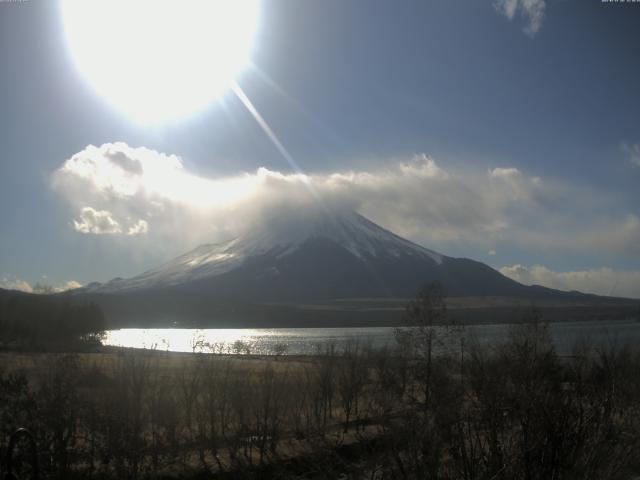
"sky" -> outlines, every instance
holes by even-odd
[[[386,0],[262,1],[247,64],[234,78],[238,88],[230,88],[192,113],[151,124],[141,122],[104,95],[77,65],[64,25],[61,5],[54,1],[0,1],[0,287],[30,290],[38,284],[61,289],[138,274],[202,244],[226,240],[249,229],[256,221],[322,201],[332,208],[354,209],[393,232],[443,254],[476,259],[523,283],[640,298],[640,79],[640,3],[591,0],[470,0],[390,2]],[[147,89],[151,96],[164,79],[187,79],[192,69],[211,64],[210,54],[178,52],[198,65],[167,61],[162,54],[159,72]],[[145,57],[115,69],[97,52],[89,51],[93,62],[125,85],[138,83],[152,60]],[[123,19],[113,15],[92,30],[109,44],[122,40]],[[211,50],[231,51],[224,39]],[[176,31],[171,23],[162,24],[169,34]]]

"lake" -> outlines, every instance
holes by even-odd
[[[333,344],[339,352],[350,342],[356,341],[377,348],[395,344],[394,327],[363,327],[361,328],[283,328],[261,329],[122,329],[108,331],[103,342],[105,345],[176,352],[246,353],[266,355],[281,353],[296,355],[314,354]],[[627,344],[640,345],[640,322],[633,319],[627,320],[570,322],[550,324],[552,338],[559,354],[571,354],[574,344],[584,341],[597,346],[621,346]],[[465,327],[464,336],[468,342],[476,342],[482,345],[497,344],[507,338],[511,325],[501,324],[497,325],[475,325]]]

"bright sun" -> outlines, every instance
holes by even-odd
[[[71,53],[78,68],[100,94],[135,121],[148,124],[165,122],[192,114],[216,99],[232,85],[234,78],[248,63],[258,22],[259,10],[258,0],[62,0],[62,11],[66,35]]]

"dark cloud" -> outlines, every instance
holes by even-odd
[[[111,149],[105,153],[105,157],[109,159],[113,164],[118,166],[126,172],[136,175],[142,175],[143,171],[141,162],[126,155],[123,151],[115,149]]]

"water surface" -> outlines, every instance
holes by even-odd
[[[395,345],[394,327],[362,327],[358,328],[287,328],[253,329],[124,329],[108,331],[103,343],[107,345],[177,352],[248,353],[266,355],[279,353],[292,354],[316,354],[333,345],[340,352],[346,345],[355,341],[376,348]],[[586,342],[598,347],[633,345],[640,345],[640,322],[628,320],[554,323],[550,325],[551,335],[559,354],[570,354],[577,343]],[[477,325],[465,327],[463,334],[467,342],[476,342],[483,345],[496,345],[508,338],[512,325],[501,324],[497,325]]]

